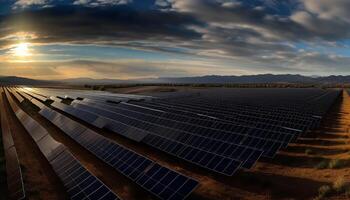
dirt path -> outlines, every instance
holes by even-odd
[[[8,101],[5,101],[6,112],[9,120],[10,128],[12,132],[21,167],[23,175],[26,193],[28,199],[39,200],[61,200],[68,199],[63,185],[55,174],[46,158],[43,156],[33,140],[20,123],[10,108]]]

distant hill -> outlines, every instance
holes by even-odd
[[[0,84],[3,85],[41,85],[52,84],[57,83],[57,82],[41,80],[36,80],[27,78],[12,76],[0,76]]]
[[[257,75],[235,76],[219,76],[213,75],[209,76],[191,77],[169,78],[161,78],[150,80],[145,80],[151,82],[153,81],[161,83],[188,83],[203,84],[207,83],[212,84],[217,84],[240,83],[294,83],[310,83],[316,80],[311,77],[304,76],[298,75],[288,75],[290,74],[282,75],[263,74],[261,75]]]
[[[350,83],[350,76],[338,76],[316,77],[312,77],[299,75],[285,74],[281,75],[266,74],[256,75],[232,76],[222,76],[214,75],[191,77],[166,77],[143,79],[133,79],[129,80],[111,79],[102,79],[80,78],[60,80],[63,82],[71,84],[117,84],[140,83],[150,83],[160,84],[164,83],[177,84],[219,84],[240,83],[244,84],[251,83],[316,83],[320,84],[325,83]]]
[[[325,83],[345,83],[349,84],[350,82],[350,75],[348,76],[339,76],[331,75],[333,76],[320,77],[316,78],[318,82]]]
[[[59,80],[60,82],[72,84],[120,84],[133,82],[133,80],[128,80],[110,79],[95,79],[83,77],[81,78],[77,78],[65,79]]]
[[[183,77],[166,77],[143,79],[132,79],[128,80],[112,79],[102,79],[82,78],[64,79],[55,81],[41,80],[37,80],[13,76],[0,76],[0,84],[21,85],[35,85],[58,84],[70,84],[81,85],[85,84],[96,85],[129,84],[145,83],[150,84],[205,84],[230,84],[267,83],[291,83],[326,84],[350,84],[350,76],[326,76],[322,77],[314,76],[307,76],[288,74],[277,75],[269,74],[262,74],[260,75],[229,76],[207,75],[209,76]]]

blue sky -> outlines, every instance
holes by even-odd
[[[44,79],[55,79],[81,77],[127,79],[151,77],[170,77],[212,75],[238,75],[272,73],[277,74],[330,75],[347,75],[350,71],[350,13],[350,1],[344,0],[185,0],[14,0],[10,1],[0,0],[0,45],[0,75],[13,75]]]

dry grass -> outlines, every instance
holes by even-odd
[[[324,160],[325,161],[322,161],[315,166],[316,169],[324,169],[328,168],[329,165],[328,161]]]
[[[346,162],[344,160],[338,159],[334,159],[330,161],[324,160],[319,163],[314,167],[317,169],[339,169],[343,167],[344,167]]]
[[[306,155],[312,155],[314,152],[310,149],[306,149],[305,152]]]
[[[344,164],[345,163],[341,161],[343,160],[337,159],[335,159],[329,162],[328,168],[333,169],[337,169],[341,168]]]
[[[340,176],[336,178],[332,185],[333,186],[328,185],[324,185],[319,188],[318,192],[318,196],[313,199],[315,200],[320,200],[333,195],[338,195],[345,194],[346,198],[350,197],[350,188],[346,183],[343,176]]]
[[[333,185],[333,189],[338,193],[344,192],[346,190],[346,186],[347,186],[343,177],[344,176],[342,176],[338,177],[334,182]]]
[[[318,196],[314,199],[317,200],[323,199],[328,196],[332,193],[332,187],[331,187],[328,185],[323,185],[325,186],[321,186],[318,191]]]

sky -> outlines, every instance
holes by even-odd
[[[350,75],[350,0],[0,0],[0,75],[4,76],[13,75],[45,80],[73,78],[78,77],[124,79],[213,75],[245,75],[270,73],[275,74],[330,75]]]

